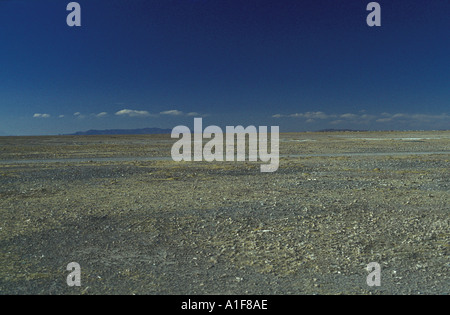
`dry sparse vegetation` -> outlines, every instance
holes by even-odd
[[[281,134],[280,167],[276,173],[261,173],[257,162],[174,162],[169,159],[172,140],[169,136],[0,137],[0,294],[341,294],[449,294],[450,132],[370,133],[317,133]],[[367,287],[365,266],[371,262],[378,262],[382,268],[381,287]],[[82,275],[82,287],[68,287],[66,265],[73,261],[80,263]]]

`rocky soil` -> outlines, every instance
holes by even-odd
[[[97,157],[169,156],[172,139],[162,136],[127,136],[0,138],[0,254],[0,294],[314,294],[449,294],[450,135],[449,131],[423,133],[310,133],[282,135],[280,168],[274,173],[260,173],[259,162],[174,162],[170,160],[118,160],[98,161]],[[81,265],[81,287],[69,287],[66,282],[67,266],[72,261]],[[381,286],[369,287],[365,281],[369,273],[365,268],[372,261],[381,265]],[[78,161],[39,161],[65,158],[84,158]]]

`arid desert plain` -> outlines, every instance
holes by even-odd
[[[176,140],[167,135],[0,137],[0,294],[275,294],[450,294],[449,228],[450,210],[450,131],[418,132],[354,132],[280,133],[280,161],[278,171],[271,173],[260,173],[260,162],[176,162],[171,159],[171,147]],[[81,286],[69,286],[67,265],[74,261],[80,265]],[[369,286],[367,265],[372,262],[380,264],[380,286]]]

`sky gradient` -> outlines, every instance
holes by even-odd
[[[192,126],[194,117],[203,117],[203,125],[253,125],[280,126],[280,132],[297,131],[312,131],[327,128],[345,128],[371,130],[450,129],[450,1],[377,1],[381,6],[381,27],[369,27],[366,23],[368,1],[304,0],[93,0],[77,1],[81,7],[81,27],[69,27],[66,23],[68,0],[0,0],[0,135],[37,135],[62,134],[91,129],[122,129],[150,127],[172,128],[179,124]]]

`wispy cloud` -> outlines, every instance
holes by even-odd
[[[36,113],[32,116],[35,118],[49,118],[50,116],[50,114],[45,114],[47,113],[42,114],[40,113]]]
[[[442,122],[449,121],[449,127],[450,125],[450,115],[445,113],[437,115],[425,114],[414,114],[398,113],[394,114],[386,113],[382,113],[380,117],[375,120],[378,122],[399,122],[412,121],[416,122],[425,123]]]
[[[135,110],[127,109],[123,109],[116,112],[115,115],[120,116],[139,117],[148,117],[153,115],[148,112],[149,111],[141,110]]]
[[[186,117],[205,117],[209,115],[207,114],[203,114],[196,112],[190,112],[186,113],[182,111],[175,109],[173,109],[162,111],[158,113],[151,113],[145,110],[143,110],[122,109],[118,111],[114,114],[117,116],[138,117],[159,117],[163,116]],[[97,114],[98,118],[99,117],[103,116],[101,112],[100,114]]]
[[[330,115],[325,113],[321,111],[316,111],[318,112],[314,112],[296,113],[286,115],[278,114],[273,115],[272,117],[277,118],[289,117],[294,118],[316,119],[326,119],[338,117],[335,115]]]
[[[345,113],[347,114],[343,114],[339,116],[340,118],[347,119],[354,119],[358,117],[358,115],[357,114],[349,113]]]
[[[172,109],[173,110],[169,110],[160,112],[161,115],[178,116],[197,117],[206,117],[210,115],[208,114],[203,114],[196,112],[191,112],[185,113],[181,111]]]
[[[79,119],[81,119],[85,118],[85,115],[84,115],[79,112],[76,112],[72,115]]]
[[[99,118],[108,116],[108,113],[106,112],[101,112],[97,114],[94,114],[94,116]]]
[[[182,111],[171,109],[173,110],[169,110],[160,112],[161,115],[168,115],[175,116],[179,116],[183,115],[183,112]]]
[[[190,112],[186,114],[186,116],[191,117],[207,117],[211,115],[209,114],[203,114],[196,112]]]
[[[292,118],[301,119],[306,123],[310,123],[317,122],[328,123],[331,125],[369,125],[383,127],[383,126],[396,127],[400,126],[413,128],[427,125],[427,126],[439,128],[447,128],[444,126],[450,126],[450,115],[446,113],[438,114],[423,114],[395,113],[393,114],[384,112],[379,114],[366,114],[364,110],[357,113],[329,114],[319,111],[317,112],[311,112],[287,114],[276,114],[271,117],[279,119],[284,118]]]

